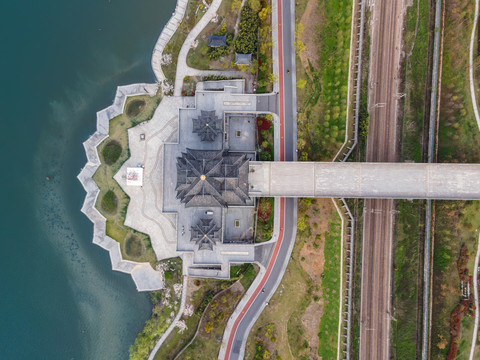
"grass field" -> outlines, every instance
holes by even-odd
[[[439,162],[480,162],[480,132],[474,118],[469,89],[469,67],[468,62],[469,44],[474,3],[466,0],[447,0],[446,5],[446,13],[442,78],[440,123],[439,132],[438,157]]]
[[[396,218],[394,264],[393,307],[394,311],[393,317],[397,321],[392,321],[392,354],[395,359],[417,359],[417,349],[420,337],[422,312],[421,304],[418,296],[421,291],[423,275],[421,257],[423,253],[424,226],[423,221],[425,210],[425,200],[397,200],[396,207],[398,214]]]
[[[279,288],[252,329],[247,342],[246,359],[260,359],[267,353],[271,358],[292,359],[312,359],[322,355],[324,359],[336,358],[340,286],[340,220],[330,199],[306,199],[310,201],[300,201],[299,218],[305,218],[310,231],[299,233],[293,251],[292,256]]]
[[[480,133],[473,115],[468,79],[468,53],[474,3],[464,0],[448,0],[445,4],[445,27],[442,78],[438,154],[438,162],[480,162]],[[444,359],[449,350],[450,338],[450,315],[460,300],[460,281],[456,265],[462,244],[466,244],[471,255],[475,253],[480,219],[479,212],[480,204],[476,202],[450,201],[436,201],[436,214],[434,256],[432,326],[432,359]],[[462,322],[458,359],[467,359],[470,345],[473,319],[466,316]],[[468,267],[471,273],[473,269],[473,256],[470,256]]]
[[[430,5],[428,1],[414,1],[412,6],[408,8],[406,19],[405,38],[406,58],[404,62],[405,94],[405,98],[404,111],[402,125],[402,132],[401,155],[402,160],[409,160],[417,162],[423,162],[422,151],[424,124],[425,115],[428,116],[428,112],[430,97],[426,95],[426,81],[430,82],[428,66],[429,64],[429,40],[431,32],[429,28],[430,9]],[[418,18],[417,15],[417,4],[419,5]]]
[[[433,296],[432,319],[432,359],[444,359],[449,349],[450,335],[450,315],[460,299],[460,281],[457,270],[457,261],[462,243],[466,245],[471,255],[467,267],[471,275],[473,271],[474,256],[478,239],[478,230],[480,226],[480,201],[436,201],[436,219],[435,234]],[[468,359],[469,349],[471,342],[474,318],[465,317],[462,324],[459,353],[457,359]]]
[[[136,231],[124,225],[126,212],[129,201],[129,197],[120,187],[113,177],[118,171],[122,165],[130,156],[128,145],[128,140],[127,129],[151,118],[161,99],[160,94],[153,97],[147,95],[128,97],[125,106],[127,110],[132,102],[137,109],[129,116],[125,112],[111,120],[109,124],[109,137],[102,142],[98,147],[98,154],[102,163],[95,173],[93,178],[100,189],[100,193],[97,199],[96,207],[106,219],[106,234],[120,243],[123,258],[127,260],[155,262],[156,258],[147,235]],[[116,160],[110,165],[107,164],[103,156],[105,147],[111,145],[112,141],[121,149],[119,156],[115,156]],[[126,242],[128,238],[135,239],[134,242],[130,241],[130,245],[127,250]],[[139,100],[144,103],[140,109],[138,108]]]
[[[421,201],[398,200],[395,205],[398,212],[395,223],[394,260],[393,317],[397,320],[392,322],[392,336],[391,340],[392,354],[396,359],[413,359],[419,356],[420,349],[419,344],[420,338],[422,311],[420,300],[423,276],[421,255],[423,250],[425,202]],[[423,1],[414,1],[407,11],[404,46],[407,53],[404,62],[404,75],[405,99],[402,123],[401,160],[420,162],[425,161],[423,154],[423,136],[424,122],[429,103],[430,97],[426,97],[427,82],[429,82],[428,64],[429,54],[429,36],[430,3]]]
[[[343,275],[339,273],[340,263],[343,259],[340,258],[341,236],[342,227],[339,219],[329,221],[328,231],[324,233],[325,241],[324,254],[326,263],[322,281],[322,288],[325,299],[325,303],[322,316],[320,321],[319,332],[319,345],[318,354],[324,359],[332,359],[336,357],[337,353],[338,323],[339,302],[341,293],[340,284],[340,277]]]
[[[309,9],[308,1],[300,1],[297,7],[300,11],[296,11],[297,23],[302,24],[297,27],[297,34],[309,49],[305,50],[316,55],[316,62],[309,53],[308,59],[302,59],[302,55],[297,56],[297,93],[298,115],[298,141],[300,157],[305,153],[307,158],[314,161],[331,160],[343,143],[345,136],[346,113],[347,109],[348,69],[349,63],[352,2],[347,0],[332,1],[318,0],[318,6],[304,17],[305,9]],[[312,32],[319,35],[314,38],[314,43],[309,44],[308,38],[312,37]]]

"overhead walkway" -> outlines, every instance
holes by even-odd
[[[360,198],[426,199],[454,199],[473,200],[480,199],[480,164],[434,164],[412,163],[357,163],[323,162],[250,162],[248,179],[249,185],[249,196],[254,197],[327,197]]]

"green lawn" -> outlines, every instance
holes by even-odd
[[[309,68],[297,67],[297,83],[302,80],[306,82],[305,86],[297,89],[298,119],[298,140],[300,159],[305,152],[305,159],[316,161],[331,160],[343,143],[345,138],[347,107],[348,74],[351,26],[351,1],[346,0],[332,1],[319,0],[320,21],[317,26],[317,39],[319,60],[317,65],[309,61]],[[298,59],[296,64],[302,64]]]
[[[334,359],[337,355],[337,345],[338,333],[339,305],[340,297],[343,289],[340,289],[340,277],[344,275],[339,273],[341,258],[340,259],[341,241],[341,224],[339,219],[329,221],[329,231],[324,233],[325,239],[325,267],[322,282],[322,287],[325,306],[321,317],[318,336],[320,341],[318,353],[323,359]]]
[[[152,97],[145,95],[127,98],[125,106],[127,110],[132,102],[136,108],[129,117],[125,112],[111,120],[109,124],[109,137],[98,146],[98,152],[101,164],[95,173],[93,179],[101,190],[95,206],[106,219],[106,234],[120,243],[123,258],[136,261],[147,261],[155,264],[156,258],[151,246],[149,237],[145,234],[136,231],[124,225],[129,198],[123,191],[113,177],[130,155],[128,144],[127,129],[151,118],[161,99],[160,95],[158,94]],[[136,240],[127,247],[126,242],[128,238]],[[139,102],[145,103],[139,108]],[[106,162],[105,154],[109,158]]]
[[[425,211],[425,200],[398,200],[396,204],[398,213],[396,220],[395,235],[393,305],[394,312],[393,316],[396,320],[392,322],[392,338],[391,343],[393,356],[397,359],[416,359],[419,341],[417,337],[421,330],[422,309],[419,294],[421,290],[423,277],[421,256],[423,255],[424,226],[423,222]]]

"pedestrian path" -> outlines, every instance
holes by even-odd
[[[177,0],[177,4],[174,12],[172,16],[163,29],[158,39],[154,48],[151,62],[152,68],[155,74],[158,83],[159,83],[163,86],[166,79],[161,67],[162,63],[163,52],[167,44],[178,28],[183,19],[187,8],[188,0]]]

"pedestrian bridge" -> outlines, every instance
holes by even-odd
[[[249,196],[254,197],[322,197],[364,198],[421,199],[456,199],[471,200],[480,199],[480,164],[442,164],[404,163],[355,163],[333,162],[250,162],[248,179],[249,185]]]

